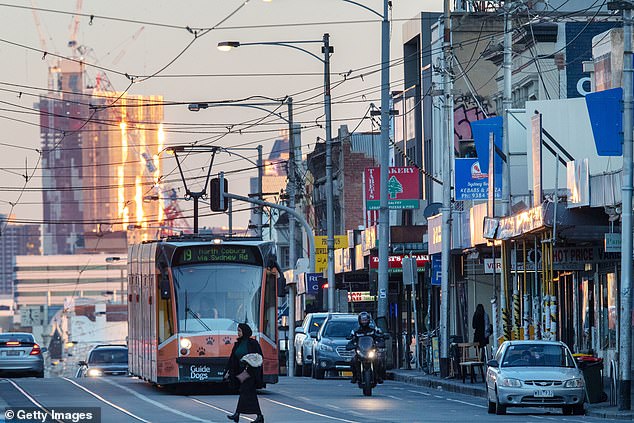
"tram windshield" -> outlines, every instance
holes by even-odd
[[[206,264],[199,264],[173,267],[174,284],[177,298],[178,330],[184,332],[237,331],[237,324],[247,322],[253,327],[259,327],[259,309],[263,271],[262,267],[239,264]]]

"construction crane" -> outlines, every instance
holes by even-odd
[[[83,0],[77,0],[76,2],[75,13],[72,18],[70,25],[69,24],[70,35],[68,43],[68,47],[72,49],[74,55],[76,50],[77,42],[77,38],[80,22],[80,15],[83,5]]]

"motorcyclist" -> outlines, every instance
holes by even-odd
[[[370,314],[364,311],[358,314],[358,327],[352,331],[348,338],[350,340],[351,348],[356,349],[359,337],[364,336],[373,336],[376,345],[381,346],[384,342],[384,337],[381,329],[374,326]],[[352,366],[352,376],[351,383],[357,383],[360,379],[360,363],[355,353],[352,359],[351,368]],[[380,358],[377,362],[377,383],[383,383],[384,367],[382,360]]]

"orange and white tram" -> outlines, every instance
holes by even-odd
[[[129,369],[130,373],[150,382],[161,385],[197,382],[222,382],[224,368],[237,337],[237,323],[248,323],[261,346],[264,358],[263,369],[265,383],[276,383],[278,379],[278,338],[277,315],[278,274],[275,264],[274,246],[272,242],[208,239],[197,237],[174,237],[131,245],[129,249],[128,276]]]

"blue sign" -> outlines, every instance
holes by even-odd
[[[503,117],[494,117],[471,122],[472,133],[477,154],[481,169],[484,173],[488,173],[489,165],[489,138],[491,131],[494,135],[494,143],[501,151],[503,148]],[[496,153],[494,164],[496,179],[502,180],[502,169],[503,159]]]
[[[598,156],[622,156],[622,108],[623,88],[616,88],[586,95],[585,99]]]
[[[317,295],[319,290],[319,284],[323,281],[323,277],[321,273],[306,273],[306,290],[307,294]]]
[[[431,254],[431,285],[440,286],[442,277],[441,258],[441,254]]]
[[[476,200],[486,200],[488,197],[488,173],[480,168],[480,163],[479,159],[473,158],[457,158],[455,161],[455,201]],[[495,198],[501,198],[502,184],[502,178],[498,176],[495,180]]]

